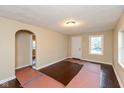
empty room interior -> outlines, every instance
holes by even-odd
[[[0,88],[123,88],[124,86],[124,5],[19,5],[21,6],[15,5],[1,5],[0,8],[0,60],[1,58],[0,67]]]

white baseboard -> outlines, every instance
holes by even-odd
[[[112,65],[112,63],[110,63],[99,61],[92,60],[80,58],[83,60],[89,61],[95,63],[99,63],[103,64]]]
[[[92,60],[83,58],[79,58],[79,59],[89,61],[95,63],[99,63],[103,64],[112,65],[112,63],[108,63],[100,61]],[[69,56],[68,58],[74,58],[70,56]]]
[[[18,69],[23,68],[29,66],[31,66],[31,64],[26,65],[15,68]]]
[[[50,63],[40,67],[36,68],[38,70],[49,66],[62,61],[63,60],[67,59],[65,58],[58,60],[54,62]],[[68,57],[67,56],[67,58],[68,58]]]
[[[118,74],[114,66],[112,65],[116,76],[118,81],[121,88],[124,88],[124,87]]]
[[[3,80],[0,80],[0,84],[2,84],[11,80],[15,79],[16,77],[17,76],[14,76],[7,78]]]

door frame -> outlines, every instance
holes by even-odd
[[[36,69],[37,65],[37,43],[36,39],[37,41],[36,36],[37,35],[33,32],[29,30],[23,29],[16,31],[15,36],[15,63],[16,64],[17,60],[17,51],[16,42],[17,44],[16,40],[17,38],[16,37],[19,32],[25,32],[31,34],[31,35],[30,39],[31,37],[30,42],[31,45],[30,46],[31,51],[30,56],[30,63],[32,67],[33,65],[33,52],[32,54],[33,50],[32,52],[33,48],[33,44],[32,40],[33,42],[32,35],[34,35],[35,37],[36,46],[35,55],[35,63],[36,61],[35,66]],[[21,66],[17,68],[15,65],[15,70],[21,68],[28,66],[30,65],[22,66]]]

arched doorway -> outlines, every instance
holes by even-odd
[[[18,69],[23,68],[29,66],[33,66],[31,67],[36,68],[36,37],[34,33],[30,31],[26,30],[20,30],[16,32],[15,37],[16,41],[15,39],[15,45],[16,51],[15,49],[16,53],[14,54],[16,54],[15,59],[16,57],[15,62],[15,68]]]

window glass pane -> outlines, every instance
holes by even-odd
[[[124,32],[122,31],[123,32],[119,32],[118,39],[118,45],[119,43],[118,48],[118,61],[124,65]]]
[[[102,42],[103,44],[102,40],[102,36],[92,36],[90,39],[90,53],[93,54],[102,54],[102,49],[103,51],[102,47],[103,49]]]

